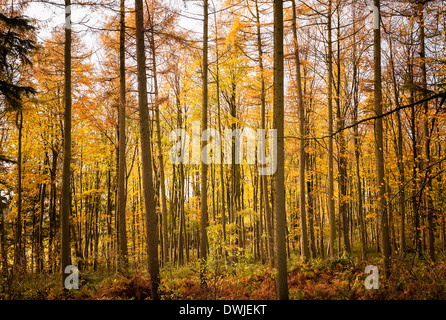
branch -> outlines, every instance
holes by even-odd
[[[430,97],[423,99],[407,105],[399,106],[396,108],[384,113],[381,115],[377,115],[365,118],[358,121],[336,131],[332,134],[319,137],[303,137],[305,138],[294,136],[286,136],[285,138],[301,139],[308,140],[313,140],[311,139],[318,140],[333,137],[339,133],[343,131],[354,127],[362,123],[372,120],[374,120],[388,116],[400,110],[424,103],[437,98],[442,98],[440,105],[441,106],[443,105],[446,99],[446,91],[434,95]]]

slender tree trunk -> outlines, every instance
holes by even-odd
[[[333,109],[332,86],[333,81],[332,60],[332,32],[331,34],[332,26],[332,0],[329,0],[328,5],[327,21],[328,33],[327,53],[328,55],[327,61],[328,67],[328,79],[327,83],[328,89],[328,157],[328,201],[329,233],[329,253],[330,257],[334,257],[335,253],[336,225],[335,216],[334,193],[334,181],[333,174],[334,176],[333,153]]]
[[[297,37],[296,10],[295,0],[292,1],[293,15],[292,23],[293,29],[294,57],[296,68],[296,80],[298,103],[299,127],[299,193],[300,228],[301,230],[301,256],[304,262],[309,261],[309,251],[307,227],[306,208],[306,181],[305,172],[306,154],[305,150],[306,144],[305,135],[305,106],[303,101],[302,86],[300,57],[299,56],[299,49]]]
[[[64,151],[63,160],[62,183],[61,217],[61,262],[62,286],[64,286],[65,278],[68,274],[65,274],[65,268],[71,264],[71,250],[70,241],[69,222],[71,210],[71,197],[70,180],[71,176],[70,172],[71,156],[71,107],[72,103],[71,88],[71,0],[65,0],[65,20],[66,18],[65,33],[64,62],[64,80],[65,84],[64,91],[64,103],[65,107],[64,118],[64,134],[63,147]]]
[[[3,198],[0,194],[0,259],[1,261],[2,271],[1,275],[8,279],[8,275],[9,271],[7,256],[6,239],[5,232],[6,232],[4,216],[4,211],[5,205],[3,202]]]
[[[308,197],[308,213],[309,235],[309,240],[310,244],[309,245],[313,259],[316,258],[317,253],[316,244],[316,240],[314,230],[315,218],[314,211],[315,207],[314,202],[315,204],[314,191],[314,174],[312,173],[311,172],[309,181],[307,181]],[[313,167],[311,166],[312,162],[312,157],[308,157],[311,170],[313,170]]]
[[[276,297],[280,300],[288,300],[287,267],[286,244],[286,217],[285,196],[284,173],[284,91],[284,62],[283,39],[283,0],[274,0],[273,9],[274,7],[274,82],[273,86],[274,94],[273,109],[274,107],[273,122],[273,127],[277,132],[277,169],[274,175],[274,198],[275,252],[275,267],[277,271],[276,284]]]
[[[58,152],[53,145],[52,150],[52,161],[50,172],[50,188],[49,211],[49,224],[48,247],[48,258],[51,271],[54,272],[55,266],[54,256],[55,252],[56,216],[56,196],[57,192],[56,187],[56,176],[58,157]]]
[[[261,34],[260,23],[260,16],[258,4],[257,0],[255,2],[255,17],[256,21],[257,41],[257,47],[259,58],[260,81],[261,87],[260,95],[261,105],[261,129],[266,129],[266,101],[265,78],[264,71],[263,54],[263,50]],[[266,243],[269,251],[269,260],[272,267],[274,264],[274,243],[272,226],[271,211],[270,203],[268,194],[268,177],[262,174],[260,183],[262,190],[261,194],[263,197],[263,207],[265,211],[265,221],[267,241]]]
[[[399,236],[400,240],[400,252],[403,257],[406,251],[406,238],[405,225],[406,221],[405,202],[405,172],[403,154],[403,131],[401,115],[401,111],[397,111],[397,131],[396,150],[398,162],[399,184],[399,193],[398,206],[401,220],[400,225],[400,232]],[[397,82],[395,73],[395,69],[393,51],[393,43],[391,38],[389,38],[390,64],[391,63],[393,86],[394,99],[396,107],[400,107],[400,100],[397,86]]]
[[[363,201],[362,180],[360,172],[360,139],[358,126],[354,126],[354,140],[355,160],[356,176],[357,198],[357,212],[360,231],[361,251],[361,257],[364,262],[367,258],[366,247],[364,214]],[[358,62],[356,40],[356,7],[354,2],[353,5],[353,73],[352,83],[353,87],[353,121],[355,124],[358,120],[359,97],[358,78],[357,80],[358,68]]]
[[[344,132],[345,120],[343,111],[341,107],[340,93],[341,83],[341,48],[340,44],[341,40],[340,29],[340,16],[338,10],[337,19],[337,56],[336,63],[337,69],[336,80],[336,95],[335,99],[336,103],[336,118],[338,134],[339,151],[338,158],[338,170],[339,198],[338,202],[339,210],[339,216],[341,220],[342,232],[342,237],[344,249],[347,253],[351,253],[350,241],[349,237],[348,218],[347,187],[347,167],[346,152],[347,154]]]
[[[201,160],[201,191],[200,196],[201,206],[200,208],[201,212],[200,235],[200,262],[201,266],[200,271],[200,275],[201,285],[203,289],[207,289],[206,278],[205,280],[206,273],[207,245],[208,210],[207,199],[207,178],[208,164]],[[208,0],[204,0],[203,3],[204,16],[203,33],[203,55],[202,78],[202,115],[201,128],[203,133],[207,129],[208,115],[208,59]],[[201,141],[201,151],[206,146],[205,141]]]
[[[419,214],[419,205],[417,199],[418,179],[419,181],[418,174],[420,170],[419,152],[420,153],[418,141],[417,124],[416,110],[414,105],[412,105],[410,109],[410,128],[411,132],[410,136],[412,141],[413,159],[412,174],[413,178],[412,179],[413,185],[411,197],[412,207],[413,220],[414,242],[416,252],[418,257],[421,253],[420,229]],[[413,63],[413,58],[408,49],[408,59],[409,89],[409,103],[412,104],[414,103],[415,99],[414,94],[414,86]]]
[[[45,204],[46,190],[47,186],[44,182],[41,187],[40,202],[40,212],[38,224],[37,235],[37,260],[36,271],[41,273],[44,269],[44,258],[43,235],[43,222],[45,210]]]
[[[225,202],[226,204],[225,195],[224,167],[224,157],[223,152],[220,152],[220,163],[221,163],[219,172],[220,176],[221,192],[221,214],[222,232],[223,244],[222,242],[223,252],[223,257],[226,262],[226,211]],[[218,129],[220,137],[222,137],[222,128],[221,113],[220,90],[220,83],[219,60],[218,35],[217,26],[218,28],[216,17],[215,19],[215,33],[216,55],[216,88],[217,110],[217,115]]]
[[[159,300],[160,296],[158,290],[160,282],[158,254],[158,224],[155,203],[155,193],[153,185],[152,162],[150,129],[147,94],[146,57],[144,39],[144,19],[143,4],[142,0],[135,0],[136,45],[137,57],[138,93],[139,119],[140,131],[141,155],[144,204],[146,215],[146,224],[147,246],[149,281],[151,290],[151,296],[153,300]]]
[[[383,120],[382,116],[383,112],[382,89],[381,76],[381,44],[380,21],[380,0],[374,0],[374,94],[374,103],[375,113],[378,118],[375,121],[375,155],[378,190],[378,209],[380,221],[381,241],[384,272],[385,276],[389,277],[390,271],[389,267],[390,251],[389,228],[387,213],[387,197],[385,183],[384,156],[383,131]]]
[[[431,260],[435,262],[435,252],[434,243],[435,239],[434,234],[433,209],[433,202],[431,194],[432,190],[432,185],[430,161],[431,161],[430,150],[430,146],[431,140],[429,130],[429,112],[428,107],[429,103],[425,102],[423,105],[424,109],[424,134],[425,160],[426,176],[425,197],[426,198],[427,226],[428,255]],[[422,97],[423,99],[427,98],[427,76],[426,65],[425,42],[425,30],[424,7],[423,1],[422,3],[421,1],[419,13],[420,37],[420,49],[421,71],[421,75]]]
[[[162,221],[161,225],[163,251],[163,264],[165,265],[168,261],[168,237],[167,214],[167,205],[165,181],[165,174],[162,147],[161,127],[160,120],[159,100],[158,79],[156,57],[156,51],[154,33],[154,21],[149,11],[149,19],[151,27],[150,38],[150,44],[152,56],[153,79],[154,83],[155,111],[156,135],[156,141],[158,148],[158,158],[160,174],[161,212]]]
[[[118,230],[119,248],[119,267],[126,269],[128,266],[128,251],[126,225],[126,144],[126,99],[125,48],[125,31],[126,27],[125,22],[125,0],[120,0],[120,51],[119,56],[120,66],[119,70],[120,84],[120,99],[118,115],[118,127],[119,131],[118,136],[119,144],[118,148],[119,152],[118,159],[118,217],[119,226]]]
[[[18,141],[17,169],[17,213],[15,233],[14,240],[14,266],[13,270],[19,275],[25,271],[24,258],[24,251],[22,237],[22,174],[22,141],[23,133],[22,135],[23,123],[23,113],[20,109],[17,113]]]

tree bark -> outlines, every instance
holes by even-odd
[[[403,257],[407,249],[406,240],[405,223],[406,223],[405,200],[405,172],[403,154],[403,131],[401,115],[401,111],[397,111],[397,127],[396,150],[398,166],[399,179],[399,193],[398,206],[401,220],[400,227],[400,232],[399,236],[400,240],[400,252]],[[391,64],[393,85],[393,91],[395,104],[398,108],[400,105],[400,100],[397,86],[397,82],[395,72],[395,68],[393,52],[393,43],[391,38],[389,38],[390,64]]]
[[[387,278],[390,274],[389,264],[390,254],[390,250],[389,229],[387,213],[387,197],[385,185],[384,156],[383,133],[383,121],[382,117],[383,111],[381,74],[381,49],[380,16],[380,0],[374,0],[374,85],[374,104],[375,114],[379,117],[375,121],[375,156],[378,191],[378,209],[380,222],[381,240],[384,273]]]
[[[142,168],[142,175],[146,226],[148,263],[149,283],[151,290],[151,296],[153,300],[160,300],[159,290],[158,292],[160,282],[158,253],[158,224],[155,203],[155,193],[153,185],[152,162],[150,129],[147,93],[146,59],[144,39],[144,19],[143,4],[142,0],[135,0],[136,43],[137,60],[138,96],[139,118]]]
[[[425,161],[424,165],[426,169],[425,175],[427,179],[425,189],[425,194],[427,225],[428,255],[430,260],[435,261],[435,252],[434,243],[435,239],[434,234],[433,209],[433,202],[431,194],[432,190],[432,185],[430,161],[431,161],[430,148],[431,139],[429,129],[429,102],[424,102],[423,106],[424,110],[424,135]],[[426,65],[425,42],[425,30],[424,7],[423,1],[421,2],[419,12],[420,38],[421,81],[422,93],[422,97],[423,99],[427,98],[427,76]]]
[[[261,104],[261,129],[266,129],[266,98],[265,79],[263,57],[263,51],[261,34],[260,23],[260,16],[258,4],[257,0],[255,2],[255,17],[256,21],[257,43],[257,49],[259,57],[259,64],[261,88],[260,96]],[[263,207],[265,211],[265,218],[266,236],[267,240],[266,244],[268,248],[269,256],[269,260],[272,267],[274,264],[274,244],[272,224],[270,203],[268,194],[268,177],[262,174],[260,183],[262,190],[261,194],[263,197]]]
[[[65,0],[65,17],[66,21],[65,30],[64,59],[64,104],[65,108],[64,117],[64,134],[63,147],[64,153],[63,157],[62,186],[61,213],[61,262],[62,286],[64,286],[66,276],[69,275],[64,273],[66,267],[71,264],[71,252],[70,241],[69,222],[71,210],[71,196],[70,181],[71,175],[70,171],[71,159],[71,109],[72,105],[71,86],[71,44],[72,40],[71,31],[71,0]]]
[[[277,271],[276,284],[276,297],[280,300],[288,300],[287,266],[286,243],[286,217],[285,196],[284,173],[284,77],[284,61],[283,38],[283,0],[274,0],[273,9],[274,7],[274,82],[273,86],[274,96],[273,106],[274,110],[273,117],[273,127],[277,132],[277,169],[274,175],[274,198],[275,252],[275,267]]]
[[[207,201],[207,174],[208,168],[207,163],[201,160],[201,190],[200,197],[201,205],[200,210],[201,214],[200,231],[200,279],[202,288],[207,290],[206,278],[205,280],[206,271],[207,249],[208,208]],[[204,16],[203,31],[203,51],[202,74],[202,112],[201,127],[203,133],[206,129],[207,131],[208,111],[208,36],[208,0],[204,0],[203,3]],[[201,151],[206,146],[205,141],[201,141]]]
[[[15,233],[14,240],[14,273],[21,274],[25,271],[24,267],[24,251],[22,237],[22,171],[22,143],[23,131],[22,133],[23,125],[23,113],[20,109],[17,113],[18,142],[17,169],[17,213]]]
[[[338,202],[339,210],[339,215],[342,225],[342,237],[344,249],[347,253],[351,253],[350,240],[349,233],[348,220],[347,187],[347,167],[346,152],[347,154],[344,132],[345,121],[344,117],[344,113],[341,107],[340,93],[341,81],[341,48],[340,44],[341,40],[340,29],[340,16],[338,11],[337,18],[337,58],[336,64],[337,68],[336,95],[335,99],[336,103],[336,118],[338,134],[339,151],[338,156],[338,182],[339,198]]]
[[[7,258],[6,240],[6,236],[5,232],[6,232],[4,217],[4,211],[5,205],[3,202],[3,198],[0,194],[0,257],[2,269],[2,273],[0,274],[3,276],[7,279],[9,278],[8,276],[9,270]]]
[[[163,259],[164,266],[168,261],[168,237],[167,214],[167,201],[166,197],[165,174],[162,147],[161,127],[160,120],[159,98],[158,79],[156,56],[156,51],[154,33],[154,17],[149,13],[149,19],[151,31],[150,34],[150,44],[152,56],[152,59],[154,94],[155,101],[154,102],[156,131],[156,142],[158,149],[158,157],[160,176],[160,181],[161,219],[162,217],[161,226],[162,237]]]
[[[357,199],[357,212],[360,231],[361,251],[361,257],[364,262],[367,258],[364,214],[363,201],[362,180],[360,172],[360,139],[358,126],[354,126],[354,141],[355,159],[356,177]],[[353,92],[353,121],[355,124],[358,120],[359,96],[359,82],[357,78],[358,70],[356,38],[356,7],[354,2],[353,5],[353,68],[353,76],[352,80]]]
[[[333,174],[334,176],[333,155],[333,110],[332,85],[333,80],[332,63],[332,36],[331,32],[332,28],[332,0],[329,0],[328,5],[327,21],[328,33],[327,53],[328,55],[327,59],[328,69],[328,82],[327,80],[328,92],[327,94],[328,98],[328,155],[328,206],[329,228],[329,253],[330,257],[334,257],[335,253],[336,226],[335,215],[334,192],[334,181]]]
[[[292,1],[293,17],[292,21],[293,31],[294,57],[296,68],[296,86],[298,101],[299,134],[300,139],[299,142],[299,204],[300,218],[301,240],[301,256],[303,261],[305,262],[309,260],[309,250],[306,211],[306,181],[305,172],[306,154],[305,149],[306,145],[305,122],[305,106],[303,101],[302,86],[300,57],[299,56],[299,49],[297,37],[296,12],[296,7],[295,0]]]
[[[126,225],[126,118],[126,78],[125,69],[126,65],[125,60],[125,31],[126,27],[125,20],[125,0],[120,0],[120,26],[119,59],[120,64],[119,68],[120,86],[120,99],[118,115],[118,127],[119,131],[118,136],[119,144],[118,148],[119,152],[118,159],[118,218],[119,225],[118,227],[119,251],[119,265],[126,269],[128,266],[128,251]]]

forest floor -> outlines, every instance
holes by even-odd
[[[376,299],[383,300],[446,299],[446,261],[441,261],[434,263],[409,257],[402,259],[393,259],[391,276],[386,279],[380,274],[378,289],[366,289],[364,283],[367,276],[364,269],[368,263],[380,266],[378,257],[365,264],[348,257],[329,260],[315,260],[306,264],[299,263],[296,258],[290,260],[288,278],[290,299],[305,300],[345,299],[350,300],[365,300]],[[201,291],[200,282],[199,266],[197,262],[191,262],[183,266],[162,268],[160,292],[163,300],[265,300],[274,299],[275,295],[274,274],[272,269],[262,264],[242,262],[223,265],[209,265],[207,273],[207,292]],[[148,299],[150,291],[146,272],[141,269],[123,274],[96,271],[80,272],[80,289],[66,292],[60,288],[60,275],[29,275],[16,284],[14,290],[8,293],[0,286],[0,299],[52,300],[72,299],[87,300]]]

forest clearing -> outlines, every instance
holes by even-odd
[[[146,0],[54,1],[0,0],[0,300],[446,300],[446,129],[446,2],[439,0],[219,0]]]

